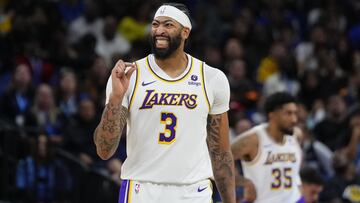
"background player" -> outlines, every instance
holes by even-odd
[[[235,188],[232,157],[228,137],[228,122],[227,113],[229,101],[229,86],[226,77],[222,72],[207,65],[203,62],[185,53],[184,48],[185,41],[189,36],[192,27],[186,7],[181,4],[168,4],[160,7],[156,13],[151,28],[151,44],[153,53],[133,64],[119,60],[113,69],[107,87],[107,103],[100,123],[95,132],[94,139],[99,156],[103,159],[109,159],[116,150],[123,127],[127,123],[127,156],[122,169],[122,184],[119,202],[187,202],[191,203],[211,201],[212,190],[209,179],[213,174],[218,189],[224,202],[235,202]],[[211,164],[214,172],[212,173]]]
[[[293,203],[300,201],[301,195],[299,187],[301,183],[299,172],[301,160],[301,150],[297,138],[302,135],[300,129],[296,128],[297,118],[297,105],[294,97],[287,93],[280,92],[269,96],[265,102],[264,109],[269,122],[254,127],[237,138],[232,145],[232,151],[234,160],[241,160],[244,176],[239,178],[236,184],[244,187],[244,200],[248,202],[265,203],[265,202],[280,203],[284,202]]]

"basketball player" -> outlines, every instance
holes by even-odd
[[[301,183],[299,172],[301,160],[301,150],[297,138],[302,135],[300,129],[296,128],[297,118],[297,105],[295,99],[289,94],[280,92],[269,96],[266,100],[264,108],[268,121],[267,123],[258,125],[238,136],[231,146],[234,160],[241,160],[244,176],[236,180],[236,184],[244,187],[244,202],[267,203],[293,203],[303,201],[299,187]]]
[[[119,202],[144,203],[198,203],[211,202],[212,188],[209,178],[214,176],[217,187],[220,191],[223,202],[235,202],[235,184],[233,162],[228,135],[228,121],[227,114],[230,90],[226,76],[220,71],[207,65],[201,61],[184,52],[184,45],[189,36],[192,27],[187,8],[181,4],[167,4],[161,6],[156,12],[151,27],[151,44],[153,53],[133,63],[125,63],[120,59],[113,69],[107,85],[107,91],[106,106],[101,120],[94,134],[94,141],[96,145],[98,155],[103,159],[109,159],[116,151],[123,127],[127,123],[127,158],[123,164],[121,177],[123,180],[120,192]]]

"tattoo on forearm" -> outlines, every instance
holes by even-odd
[[[120,105],[121,106],[115,106],[114,104],[110,103],[106,106],[106,109],[103,114],[102,118],[103,118],[102,126],[101,127],[104,132],[108,132],[112,134],[115,133],[120,134],[123,126],[123,125],[126,121],[127,112],[125,108]]]
[[[121,105],[117,106],[111,103],[109,103],[105,108],[102,116],[102,120],[99,125],[94,134],[94,140],[96,144],[100,149],[103,153],[110,153],[116,150],[121,136],[122,130],[126,123],[126,119],[128,114],[128,110]]]
[[[211,159],[212,160],[213,170],[217,187],[220,193],[224,198],[225,196],[230,197],[226,193],[232,192],[232,183],[234,179],[233,166],[233,161],[232,156],[230,151],[223,150],[220,145],[220,133],[221,115],[212,115],[208,117],[207,133],[208,132],[207,138],[207,142]],[[229,202],[228,201],[224,200],[224,202]]]

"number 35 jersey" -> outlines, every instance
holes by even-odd
[[[245,133],[256,133],[259,141],[258,148],[258,154],[251,162],[241,161],[242,165],[244,176],[249,179],[254,183],[257,194],[257,197],[254,203],[269,203],[267,202],[276,203],[295,203],[301,198],[301,194],[299,188],[301,184],[299,173],[301,161],[301,149],[296,137],[289,135],[285,135],[283,144],[279,144],[272,140],[266,131],[267,124],[262,124],[253,128]]]
[[[123,105],[129,109],[129,116],[127,120],[127,157],[122,168],[122,179],[128,179],[158,183],[181,184],[188,184],[212,177],[212,168],[206,141],[207,134],[206,127],[208,114],[218,114],[226,112],[229,108],[229,85],[225,75],[220,70],[210,67],[201,61],[187,54],[188,62],[186,70],[176,78],[169,77],[156,63],[152,54],[136,62],[137,69],[132,75],[128,91],[123,100]],[[107,86],[107,101],[112,90],[110,79]]]

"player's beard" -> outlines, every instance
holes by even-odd
[[[151,35],[150,40],[152,51],[157,59],[165,59],[172,55],[179,47],[181,43],[182,39],[181,36],[181,32],[179,32],[179,34],[173,37],[168,36],[168,47],[166,48],[157,48],[156,45],[156,36],[152,36]]]
[[[281,127],[280,130],[283,134],[288,135],[293,135],[294,131],[294,127]]]

